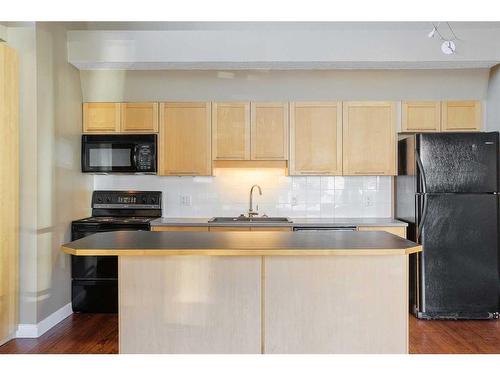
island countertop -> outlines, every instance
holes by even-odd
[[[382,231],[364,232],[231,232],[157,232],[135,231],[120,231],[99,233],[62,245],[61,248],[65,253],[82,256],[117,255],[121,256],[162,255],[202,255],[225,256],[307,256],[330,255],[406,255],[421,251],[421,246],[413,242]]]

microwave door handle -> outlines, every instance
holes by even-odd
[[[131,164],[133,169],[136,170],[137,170],[137,157],[138,147],[139,146],[135,145],[131,153]]]

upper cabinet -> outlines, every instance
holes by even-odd
[[[116,133],[120,131],[121,121],[120,103],[83,103],[83,133]]]
[[[290,154],[289,171],[290,175],[342,175],[342,102],[292,102],[290,106]]]
[[[480,131],[481,127],[481,105],[479,101],[449,101],[445,102],[442,102],[442,106],[441,113],[442,111],[441,131],[446,132],[457,132]]]
[[[121,132],[128,133],[154,133],[158,132],[158,103],[121,103]]]
[[[480,131],[481,127],[481,101],[402,101],[401,131],[406,132],[469,132]]]
[[[343,175],[396,175],[396,149],[395,108],[395,102],[343,102]]]
[[[212,103],[212,147],[214,160],[250,160],[250,102],[233,102],[219,103]]]
[[[154,133],[158,132],[158,103],[83,103],[83,133],[90,133],[103,134],[114,133]]]
[[[401,128],[403,132],[436,132],[440,131],[441,115],[441,103],[438,101],[402,101],[402,109]]]
[[[251,103],[251,160],[288,160],[288,103],[279,103],[266,102],[264,103]]]
[[[199,175],[212,175],[211,140],[211,106],[209,102],[181,102],[177,103],[160,103],[160,131],[159,146],[160,150],[159,169],[159,175],[175,175],[179,176],[186,175],[194,176]]]
[[[287,160],[288,156],[288,104],[280,102],[219,102],[212,104],[212,141],[213,159],[219,161],[229,160],[238,161],[246,161],[251,160],[258,161]]]

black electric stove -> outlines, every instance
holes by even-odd
[[[155,191],[94,191],[92,197],[92,216],[84,219],[72,221],[72,241],[100,232],[140,230],[149,231],[151,221],[161,216],[161,192]],[[118,261],[116,256],[72,256],[72,307],[74,312],[105,312],[114,313],[118,311]]]

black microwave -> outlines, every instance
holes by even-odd
[[[157,134],[136,135],[132,134],[130,135],[82,135],[82,151],[81,158],[82,172],[87,173],[129,173],[156,174],[157,170]]]

